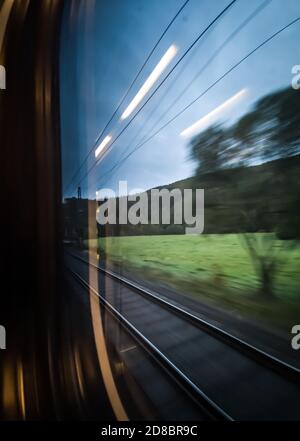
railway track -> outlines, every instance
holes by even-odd
[[[212,418],[229,420],[250,419],[300,419],[300,373],[298,369],[276,358],[217,327],[153,292],[115,273],[88,261],[82,257],[68,252],[69,269],[81,284],[98,296],[101,302],[129,331],[140,343],[158,359],[200,404]],[[99,289],[92,288],[88,283],[84,268],[87,269],[90,264],[99,274]]]

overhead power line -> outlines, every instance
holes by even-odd
[[[160,83],[144,103],[134,115],[124,128],[123,128],[110,145],[106,152],[110,151],[112,147],[124,132],[131,124],[148,103],[161,87],[169,77],[176,68],[188,54],[192,49],[198,42],[208,31],[228,10],[231,6],[239,0],[232,0],[206,27],[186,50],[173,67],[163,79]],[[79,179],[78,186],[85,179],[96,165],[98,161],[95,161],[80,180]]]
[[[192,85],[207,68],[216,58],[225,47],[250,23],[272,0],[266,0],[261,4],[234,30],[215,51],[208,60],[194,76],[175,99],[171,103],[164,112],[164,116],[168,115],[170,111],[177,103]],[[142,137],[138,143],[138,145],[148,138],[153,131],[158,126],[161,121],[161,115],[158,119],[151,127]],[[139,133],[137,133],[133,140],[128,144],[123,153],[123,157],[130,148],[132,144],[138,137]],[[166,89],[166,91],[161,98],[160,101],[164,100],[174,85],[175,82],[173,82],[170,87]],[[150,120],[154,113],[158,109],[154,108],[150,114],[148,118]],[[114,169],[115,165],[107,172],[105,172],[105,176],[109,172]],[[178,78],[174,81],[178,80]]]
[[[89,151],[84,159],[76,171],[67,185],[64,191],[66,191],[74,180],[86,162],[93,151],[95,146],[99,141],[110,124],[118,112],[140,75],[144,69],[149,60],[164,37],[170,28],[177,18],[188,4],[190,0],[186,0],[179,9],[164,30],[149,53],[142,65],[130,84],[110,118],[98,136],[93,146]]]
[[[163,130],[180,116],[194,104],[204,96],[214,87],[232,72],[251,56],[260,49],[280,34],[295,24],[300,21],[300,16],[299,16],[277,31],[270,36],[252,50],[231,67],[208,87],[199,95],[164,124],[160,128],[141,143],[138,145],[109,170],[104,174],[106,175],[114,170],[119,168],[127,159],[144,145],[156,136]],[[104,175],[103,175],[98,185],[101,183]],[[107,182],[107,178],[103,183]]]

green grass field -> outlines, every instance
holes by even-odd
[[[219,305],[226,306],[233,310],[271,322],[276,325],[282,327],[299,322],[300,316],[300,247],[287,251],[282,251],[282,242],[278,240],[272,241],[273,246],[279,253],[281,260],[274,281],[274,300],[264,299],[259,292],[260,283],[247,250],[242,244],[241,238],[235,234],[225,234],[221,235],[202,235],[198,236],[178,235],[114,237],[99,238],[100,254],[105,254],[107,260],[113,264],[122,263],[124,270],[150,281],[162,282],[182,293],[190,295],[203,301],[215,302]],[[256,235],[259,240],[264,236]]]

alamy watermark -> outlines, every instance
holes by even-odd
[[[145,225],[149,224],[154,225],[169,225],[172,223],[176,225],[185,225],[185,234],[201,234],[204,229],[204,189],[183,189],[176,188],[168,189],[164,188],[160,189],[155,188],[147,191],[140,189],[134,189],[128,193],[128,188],[127,181],[119,181],[118,195],[124,195],[117,197],[116,193],[111,189],[107,188],[102,189],[96,192],[96,199],[101,202],[97,210],[96,217],[98,224],[103,225],[107,224],[116,225],[116,224],[123,225],[129,224],[134,225],[141,224]]]
[[[291,333],[296,335],[293,336],[291,340],[291,345],[294,350],[299,350],[300,348],[300,325],[294,325],[292,328]]]
[[[0,325],[0,350],[5,349],[6,349],[6,332],[5,327]]]
[[[297,90],[300,89],[300,65],[294,65],[291,70],[292,75],[293,75],[291,83],[293,89]]]
[[[1,90],[5,90],[6,88],[6,71],[4,66],[0,65],[0,88]]]

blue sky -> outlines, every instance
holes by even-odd
[[[238,0],[178,66],[157,93],[115,143],[111,149],[80,184],[84,196],[95,197],[95,191],[104,187],[117,188],[119,180],[127,180],[130,188],[148,188],[169,183],[191,176],[196,165],[189,160],[189,140],[181,137],[180,132],[221,104],[240,90],[246,88],[248,93],[235,105],[221,113],[216,122],[232,123],[250,108],[258,98],[276,89],[289,86],[292,78],[291,71],[292,66],[300,63],[299,22],[256,53],[197,102],[191,108],[135,153],[120,167],[109,173],[124,154],[134,148],[156,123],[158,128],[202,92],[229,68],[252,49],[281,27],[300,15],[300,0],[272,0],[231,40],[199,76],[189,89],[169,111],[168,108],[190,81],[203,67],[228,36],[262,4],[264,0]],[[66,187],[111,116],[132,80],[163,31],[182,4],[184,0],[88,0],[80,2],[71,1],[67,4],[64,15],[61,44],[61,124],[63,155],[63,187]],[[118,113],[103,135],[111,134],[114,141],[128,120],[120,122],[120,116],[160,59],[172,43],[178,47],[177,55],[163,74],[168,72],[196,37],[221,10],[228,4],[230,0],[191,0],[169,30],[150,59]],[[78,183],[95,161],[94,151],[69,187],[65,196],[76,195]]]

